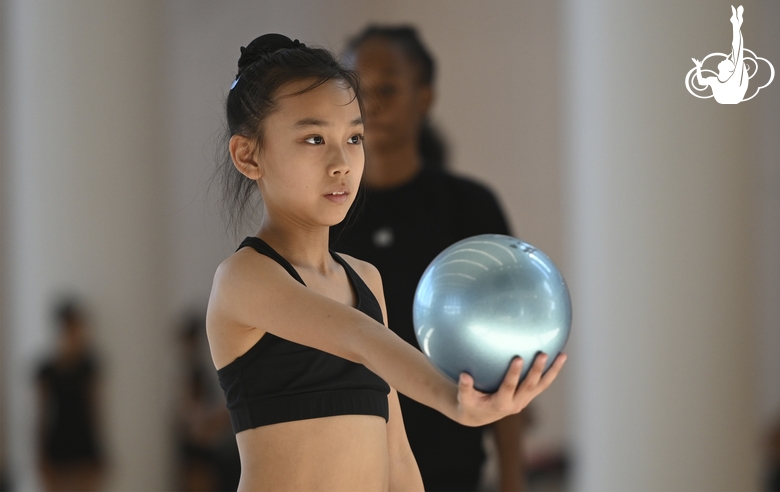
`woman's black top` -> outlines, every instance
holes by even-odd
[[[286,340],[268,332],[247,352],[217,371],[220,384],[225,394],[234,432],[277,423],[348,414],[373,415],[389,419],[387,396],[391,388],[384,380],[362,365],[322,351]],[[368,287],[343,258],[331,251],[332,257],[343,266],[356,293],[357,303],[355,308],[383,324],[383,317],[380,305]],[[274,260],[287,270],[299,283],[306,285],[292,265],[261,239],[248,236],[238,248],[250,247]]]
[[[425,269],[442,250],[459,240],[479,234],[509,234],[506,221],[496,198],[491,191],[478,183],[443,172],[424,169],[411,181],[391,189],[368,189],[360,213],[331,228],[331,248],[370,262],[381,272],[390,328],[410,344],[418,346],[413,323],[412,307],[416,287]],[[399,394],[399,399],[408,440],[421,472],[426,491],[476,490],[485,456],[482,446],[483,428],[462,426],[433,409]]]
[[[46,395],[47,406],[44,410],[43,439],[43,452],[48,460],[62,465],[75,464],[81,462],[99,462],[102,457],[96,433],[96,420],[90,400],[92,399],[98,371],[94,357],[90,354],[86,354],[68,364],[62,364],[52,360],[43,363],[38,370],[37,381]]]

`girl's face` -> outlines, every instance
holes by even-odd
[[[367,138],[366,144],[369,149],[378,151],[417,142],[420,128],[432,101],[432,88],[421,82],[418,67],[410,61],[401,49],[388,40],[377,37],[368,39],[361,44],[356,53],[355,67],[366,95],[364,99]]]
[[[306,88],[312,83],[308,80],[291,83],[281,89],[277,109],[264,121],[262,146],[256,155],[259,175],[257,179],[267,213],[306,227],[331,226],[343,220],[357,193],[364,166],[363,125],[360,108],[352,90],[341,81],[329,81],[305,93],[293,96],[288,96]]]

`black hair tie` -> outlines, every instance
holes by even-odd
[[[259,50],[266,53],[273,54],[284,49],[291,49],[305,47],[305,44],[301,43],[298,39],[292,40],[288,37],[280,34],[270,33],[261,36],[252,41],[247,47],[246,49],[250,51]]]
[[[293,40],[286,36],[274,33],[270,33],[261,36],[255,39],[245,47],[240,48],[241,56],[239,60],[239,72],[230,89],[231,90],[235,87],[244,71],[250,66],[265,58],[272,56],[281,51],[287,49],[305,48],[307,46],[297,39]],[[245,59],[245,63],[240,62]]]

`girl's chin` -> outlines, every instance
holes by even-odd
[[[347,213],[343,213],[345,214],[336,215],[332,215],[326,218],[325,223],[329,226],[327,227],[332,227],[337,225],[341,223],[346,219]]]

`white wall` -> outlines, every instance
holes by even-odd
[[[1,376],[7,373],[8,345],[6,341],[7,337],[7,331],[4,317],[0,316],[0,487],[4,486],[1,482],[6,479],[8,463],[7,430],[8,423],[7,414],[7,378]],[[5,102],[6,80],[6,63],[0,61],[0,156],[6,156],[6,134],[7,130]],[[7,44],[5,34],[4,23],[0,20],[0,60],[5,60],[7,56],[4,48]],[[0,275],[0,313],[5,312],[7,308],[5,303],[6,299],[5,293],[6,283]],[[5,221],[7,211],[4,200],[0,200],[0,232]],[[1,265],[7,243],[4,235],[0,233],[0,265]],[[0,194],[5,188],[5,166],[0,164]],[[6,7],[6,0],[0,0],[0,19],[4,19]],[[0,162],[4,162],[4,158],[0,157]]]
[[[161,312],[166,267],[161,261],[162,238],[161,207],[161,134],[158,7],[151,0],[109,4],[84,1],[10,0],[4,13],[8,82],[5,93],[8,149],[4,156],[3,204],[7,209],[3,226],[4,340],[8,372],[3,374],[9,388],[9,452],[15,488],[34,490],[34,431],[37,415],[33,382],[35,368],[54,338],[50,307],[59,294],[75,293],[86,300],[101,362],[108,456],[112,467],[111,488],[140,490],[160,488],[167,478],[169,457],[162,368],[166,340]]]
[[[572,420],[577,464],[574,485],[577,490],[750,490],[760,487],[760,424],[757,415],[759,368],[756,345],[763,293],[755,273],[764,269],[756,253],[759,242],[755,202],[757,177],[767,172],[756,164],[767,157],[756,150],[752,130],[773,98],[764,91],[748,103],[728,106],[694,98],[684,88],[684,77],[696,58],[732,49],[729,2],[593,2],[574,0],[566,2],[567,158],[567,256],[572,267],[571,283],[580,325],[572,340],[574,384]],[[754,2],[746,2],[742,30],[747,48],[761,31],[761,12]],[[763,56],[780,60],[780,50],[765,45]]]
[[[777,425],[780,420],[780,357],[776,356],[780,343],[780,253],[780,171],[780,141],[777,137],[780,130],[780,79],[776,79],[762,94],[762,99],[754,106],[755,118],[751,121],[752,149],[757,169],[755,175],[753,204],[756,208],[758,220],[753,225],[753,233],[757,237],[756,259],[754,267],[756,271],[757,322],[756,355],[758,366],[758,413],[762,429],[767,429],[771,424]],[[756,5],[755,12],[756,27],[753,50],[759,55],[771,59],[776,71],[780,70],[780,28],[780,2],[763,1]]]

